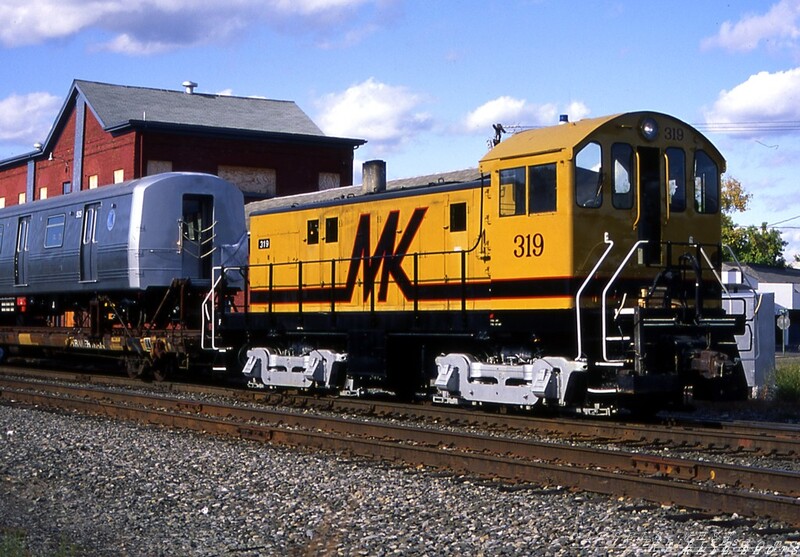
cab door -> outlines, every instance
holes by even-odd
[[[213,210],[213,197],[205,195],[184,195],[183,200],[181,228],[182,274],[184,278],[197,279],[211,279],[212,257],[214,249],[214,227],[212,222]]]
[[[84,282],[97,280],[97,248],[96,231],[97,217],[100,207],[100,203],[94,203],[85,205],[83,213],[82,234],[80,252],[80,281]]]
[[[14,267],[15,285],[20,286],[27,284],[27,263],[28,243],[28,239],[31,217],[29,215],[20,217],[18,221],[17,238],[14,263]]]
[[[647,241],[642,250],[644,264],[657,264],[660,260],[662,203],[662,193],[664,189],[661,184],[661,158],[658,148],[639,147],[636,151],[639,189],[638,210],[638,239]]]

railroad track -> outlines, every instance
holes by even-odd
[[[663,504],[668,503],[715,513],[734,513],[745,516],[768,517],[800,527],[800,473],[655,456],[645,454],[499,436],[448,431],[437,428],[402,425],[294,411],[202,401],[166,395],[162,393],[126,392],[93,386],[49,384],[40,381],[3,376],[0,380],[0,400],[54,409],[66,409],[110,417],[285,445],[332,451],[429,467],[519,484],[556,485],[611,495],[638,498]]]
[[[508,434],[515,432],[577,442],[604,443],[609,445],[659,449],[670,448],[686,452],[708,450],[718,453],[774,455],[800,461],[800,425],[779,423],[677,419],[651,423],[542,416],[527,414],[507,414],[482,410],[353,398],[319,397],[282,391],[264,390],[258,391],[174,382],[151,383],[149,388],[164,392],[218,396],[256,403],[330,411],[336,413],[380,417],[462,427],[470,427]],[[17,376],[35,378],[45,381],[70,381],[85,384],[114,385],[140,389],[145,385],[140,380],[124,377],[49,370],[32,370],[15,367],[0,366],[0,376]]]

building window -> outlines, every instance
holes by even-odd
[[[338,217],[330,217],[325,219],[325,243],[334,243],[338,242]]]
[[[0,208],[5,208],[6,204],[6,198],[4,197],[0,197]]]
[[[217,171],[217,176],[234,184],[246,194],[254,194],[261,197],[267,198],[276,196],[277,190],[276,183],[277,179],[275,169],[250,167],[230,166],[219,165]]]
[[[67,194],[71,193],[71,182],[63,182],[62,187],[62,194],[66,195]]]
[[[24,192],[18,194],[18,204],[24,204],[26,201],[26,193]]]
[[[315,219],[307,221],[307,243],[310,245],[319,243],[319,220]]]
[[[92,175],[88,177],[88,186],[90,190],[92,189],[96,189],[98,186],[98,175]]]
[[[47,199],[48,192],[47,187],[43,187],[39,189],[39,199],[42,200]]]
[[[467,231],[467,204],[463,202],[461,203],[455,203],[450,205],[450,225],[449,227],[451,232]]]
[[[149,176],[161,173],[171,172],[173,167],[172,161],[160,160],[148,160],[147,165],[147,175]]]
[[[336,188],[340,186],[340,174],[336,173],[320,172],[318,179],[318,186],[320,191],[330,189]]]
[[[46,226],[44,248],[52,248],[61,247],[63,243],[65,215],[61,214],[48,217]]]
[[[122,169],[117,169],[119,170],[115,170],[113,174],[114,178],[114,183],[120,183],[124,181],[124,170]]]

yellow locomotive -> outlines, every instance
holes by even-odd
[[[666,404],[679,398],[686,388],[719,394],[739,392],[744,381],[733,336],[743,331],[743,317],[724,313],[720,303],[720,176],[726,163],[716,148],[698,131],[676,118],[653,112],[633,112],[520,132],[495,145],[480,161],[479,180],[343,195],[343,191],[281,200],[278,207],[250,207],[250,264],[247,270],[247,312],[224,315],[223,343],[239,347],[244,374],[259,385],[336,389],[353,392],[375,383],[406,394],[429,388],[438,402],[475,404],[490,403],[526,407],[541,404],[586,408]]]

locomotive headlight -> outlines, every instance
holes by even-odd
[[[643,119],[640,124],[640,132],[643,138],[648,141],[652,141],[655,140],[658,134],[658,125],[656,121],[652,118],[647,117]]]

